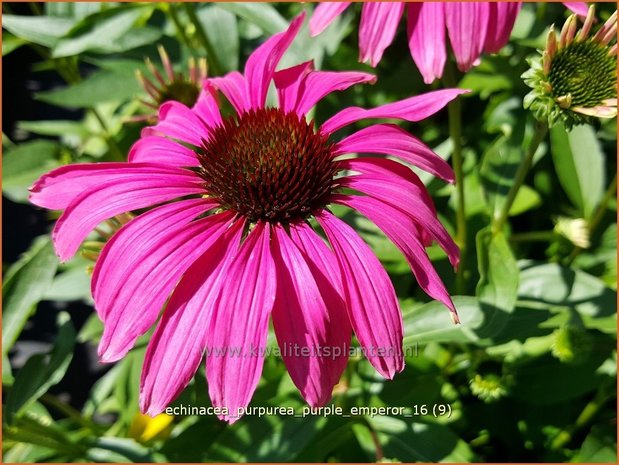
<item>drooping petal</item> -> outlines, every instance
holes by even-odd
[[[396,295],[392,284],[384,268],[368,246],[352,228],[327,211],[323,210],[316,213],[316,218],[326,234],[338,260],[343,278],[343,287],[350,319],[356,335],[370,362],[380,374],[391,380],[396,373],[402,371],[404,364],[402,349],[402,320]]]
[[[101,163],[87,163],[61,166],[43,175],[30,187],[29,201],[38,206],[54,210],[64,210],[80,194],[90,188],[106,182],[116,180],[120,182],[124,180],[133,178],[137,172],[147,175],[150,171],[155,175],[170,172],[168,168],[160,164],[150,163],[143,163],[132,165],[122,162],[103,162]]]
[[[377,225],[403,253],[409,264],[421,288],[430,296],[444,303],[452,313],[455,322],[459,321],[454,305],[442,281],[434,269],[419,238],[414,234],[415,226],[409,217],[402,212],[385,203],[369,197],[335,194],[332,202],[347,206],[358,211]]]
[[[489,20],[484,49],[485,53],[497,53],[500,49],[506,45],[508,41],[515,22],[522,5],[520,2],[489,2]]]
[[[255,109],[263,108],[265,104],[268,88],[277,66],[282,57],[299,31],[305,17],[305,13],[303,12],[292,20],[287,30],[283,32],[276,34],[270,38],[254,51],[247,60],[244,73],[246,80],[250,108]]]
[[[301,86],[305,84],[305,78],[309,72],[313,70],[313,61],[312,60],[278,71],[274,73],[274,81],[278,94],[279,108],[287,113],[293,111],[297,103]]]
[[[152,416],[161,413],[165,408],[187,385],[196,371],[203,357],[207,334],[214,303],[223,282],[227,277],[224,267],[237,250],[245,221],[237,221],[188,269],[174,291],[159,323],[148,345],[143,366],[140,388],[140,411]]]
[[[586,17],[588,12],[588,6],[586,2],[562,2],[564,6],[565,6],[574,13],[582,17]]]
[[[264,360],[269,318],[274,303],[276,290],[276,272],[269,245],[270,239],[269,227],[260,221],[247,237],[226,271],[227,277],[223,285],[215,306],[207,338],[207,352],[206,371],[210,398],[214,407],[228,407],[229,413],[221,417],[231,423],[238,419],[238,409],[246,407],[249,403],[260,377]]]
[[[135,260],[127,272],[122,274],[121,285],[114,285],[112,289],[101,292],[108,298],[102,303],[97,303],[98,310],[105,318],[104,331],[98,350],[101,361],[106,362],[116,361],[123,357],[133,345],[136,339],[143,334],[154,324],[170,294],[190,265],[219,240],[230,224],[234,215],[229,211],[197,220],[187,224],[169,225],[165,234],[158,235],[157,240],[151,241],[149,247],[140,247],[130,238],[117,242],[116,246],[121,247],[132,241],[135,250],[131,253]],[[118,263],[127,262],[121,259],[114,261],[109,258],[104,261],[117,270],[117,275],[121,274],[118,270]]]
[[[333,387],[337,382],[345,366],[340,360],[347,360],[351,333],[344,302],[333,286],[329,284],[324,275],[316,276],[303,255],[282,227],[273,227],[272,249],[277,273],[277,294],[273,310],[273,325],[286,367],[294,383],[299,389],[305,400],[312,406],[321,406],[330,400]]]
[[[316,36],[325,30],[333,20],[343,12],[349,6],[351,2],[320,2],[315,9],[310,20],[309,27],[311,35]]]
[[[367,73],[359,72],[341,72],[313,71],[308,74],[302,87],[295,110],[297,114],[304,115],[319,101],[327,95],[335,91],[343,91],[354,85],[362,83],[376,83],[376,76]]]
[[[217,100],[214,85],[208,81],[205,81],[203,88],[200,92],[197,100],[192,109],[198,116],[210,129],[218,126],[222,123],[222,119]]]
[[[422,142],[400,127],[393,124],[379,124],[370,126],[348,136],[337,143],[334,152],[335,154],[362,153],[384,154],[395,156],[449,182],[454,182],[454,174],[449,164]]]
[[[444,89],[426,93],[396,102],[387,104],[370,109],[365,109],[358,107],[349,107],[342,110],[324,122],[320,129],[323,134],[330,134],[347,125],[363,119],[374,118],[392,118],[403,119],[407,121],[414,122],[422,120],[432,115],[440,110],[457,96],[470,91],[462,89]]]
[[[61,261],[66,261],[74,255],[81,243],[93,229],[103,221],[112,217],[126,212],[159,204],[179,197],[203,192],[200,178],[191,171],[160,165],[155,169],[150,167],[144,168],[137,165],[126,164],[132,175],[119,180],[115,179],[93,184],[73,199],[57,222],[52,233],[52,238],[58,255]]]
[[[132,163],[146,162],[157,163],[181,167],[188,167],[195,166],[199,164],[198,160],[194,152],[188,148],[172,140],[158,136],[143,136],[130,149],[128,157],[128,161]]]
[[[450,262],[454,267],[458,265],[459,259],[459,250],[451,237],[437,218],[433,203],[425,187],[421,181],[410,169],[392,160],[382,159],[357,158],[340,162],[343,167],[363,174],[344,177],[338,179],[339,185],[357,190],[393,206],[409,215],[421,229],[425,229],[439,244],[448,255]]]
[[[239,115],[243,113],[250,108],[249,97],[247,90],[246,80],[244,76],[237,71],[231,71],[223,77],[209,78],[207,81],[224,94]]]
[[[202,139],[208,135],[209,129],[207,125],[189,108],[180,102],[174,101],[167,101],[159,108],[159,120],[157,124],[153,126],[147,127],[142,130],[142,136],[159,135],[168,137],[200,147]]]
[[[384,51],[393,41],[405,4],[402,2],[369,2],[363,4],[359,29],[359,47],[360,51],[359,62],[365,62],[369,61],[372,67],[376,67],[382,58]]]
[[[469,70],[480,57],[482,51],[485,43],[490,10],[490,2],[450,2],[444,4],[446,16],[446,25],[451,44],[456,60],[459,69],[464,72]]]
[[[438,2],[408,3],[408,12],[407,31],[411,55],[426,84],[430,84],[437,78],[441,78],[442,76],[447,56],[447,47],[445,35],[445,15],[443,3]]]

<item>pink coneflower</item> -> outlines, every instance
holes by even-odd
[[[458,66],[461,71],[467,71],[477,63],[482,53],[496,53],[507,43],[521,6],[520,2],[453,2],[369,2],[363,4],[359,29],[359,62],[369,62],[372,67],[376,67],[380,61],[385,50],[393,41],[402,15],[407,8],[408,23],[407,33],[411,55],[427,85],[442,76],[447,57],[447,35]],[[323,2],[316,7],[310,22],[310,31],[314,36],[320,33],[340,14],[349,6],[352,2]],[[564,4],[576,13],[585,16],[587,12],[586,4],[582,2],[573,2]]]
[[[438,219],[431,200],[421,180],[406,165],[384,158],[347,158],[350,153],[390,154],[451,182],[451,167],[420,141],[394,124],[374,124],[336,142],[334,132],[361,119],[396,118],[414,122],[432,115],[465,90],[455,89],[436,91],[371,109],[351,107],[338,112],[316,129],[304,116],[317,102],[331,92],[376,79],[367,73],[314,71],[311,61],[276,72],[276,67],[304,21],[302,15],[294,19],[287,30],[270,38],[249,57],[243,74],[236,72],[208,80],[193,110],[176,101],[162,104],[159,123],[144,130],[142,139],[134,146],[128,163],[101,163],[64,166],[45,175],[32,187],[31,202],[46,208],[65,210],[54,228],[53,238],[60,260],[68,260],[98,223],[120,213],[150,208],[124,225],[106,244],[95,266],[92,283],[93,299],[105,329],[98,351],[103,362],[118,361],[157,320],[161,309],[166,306],[147,349],[141,383],[141,410],[151,415],[161,412],[188,384],[206,353],[206,372],[212,405],[230,410],[220,417],[233,422],[236,410],[248,406],[261,374],[270,317],[290,376],[310,406],[325,405],[346,364],[353,330],[372,365],[387,379],[403,369],[402,321],[397,298],[386,271],[358,233],[329,211],[328,204],[340,204],[357,210],[375,222],[402,251],[420,285],[430,296],[443,302],[458,321],[452,300],[429,260],[424,247],[433,238],[443,247],[454,267],[458,262],[458,249]],[[237,112],[224,118],[216,105],[215,88],[222,92]],[[265,108],[267,89],[274,80],[280,106]],[[310,218],[325,232],[330,248],[309,222]],[[314,354],[309,356],[284,349],[296,346]]]

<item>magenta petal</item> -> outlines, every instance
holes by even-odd
[[[295,66],[278,71],[274,73],[274,81],[278,94],[279,108],[287,113],[294,110],[298,101],[300,90],[305,82],[305,78],[309,72],[313,70],[313,61],[310,60]]]
[[[172,140],[163,137],[155,136],[143,136],[131,147],[128,157],[128,161],[133,163],[144,162],[148,162],[157,163],[179,167],[189,167],[199,165],[198,161],[194,152],[188,148]]]
[[[369,2],[363,4],[359,30],[359,45],[360,53],[359,62],[365,62],[369,61],[372,67],[376,67],[383,55],[384,51],[393,41],[405,4],[402,2]]]
[[[212,83],[205,81],[204,87],[200,92],[197,100],[192,109],[197,116],[210,128],[214,128],[222,124],[222,119],[218,103],[216,97],[216,92]]]
[[[422,142],[400,127],[393,124],[379,124],[370,126],[348,136],[336,144],[335,154],[362,153],[384,154],[397,157],[438,177],[450,182],[454,182],[454,174],[449,164]]]
[[[251,54],[247,61],[244,74],[246,78],[250,108],[255,109],[263,108],[265,104],[269,85],[279,62],[286,51],[297,34],[302,24],[306,14],[303,12],[292,20],[287,30],[271,37]]]
[[[306,78],[295,109],[296,113],[300,115],[304,115],[319,101],[327,95],[335,91],[343,91],[354,85],[362,83],[376,83],[376,77],[371,74],[360,72],[339,72],[315,71],[309,73]]]
[[[370,362],[382,376],[390,379],[405,366],[402,350],[402,319],[396,295],[392,284],[384,268],[368,246],[351,227],[325,210],[316,213],[316,218],[326,234],[338,260],[343,278],[343,286],[352,327]]]
[[[392,118],[403,119],[412,122],[420,121],[432,115],[440,110],[459,95],[470,92],[470,91],[462,89],[445,89],[426,93],[396,102],[387,104],[371,109],[365,109],[358,107],[349,107],[342,110],[330,118],[322,125],[320,129],[323,134],[330,134],[347,125],[363,119],[376,118]]]
[[[305,400],[312,406],[322,406],[330,400],[333,387],[338,381],[346,364],[351,335],[351,330],[344,302],[335,289],[313,264],[314,270],[310,269],[310,264],[282,227],[274,227],[272,247],[277,273],[277,295],[273,309],[273,325],[285,364],[294,383],[299,389]]]
[[[565,6],[574,13],[582,17],[586,17],[588,13],[588,6],[586,2],[562,2],[564,6]]]
[[[357,158],[359,159],[342,160],[341,164],[342,168],[353,170],[363,174],[344,177],[338,180],[341,186],[357,190],[391,205],[409,215],[421,229],[425,229],[440,245],[448,255],[451,264],[456,267],[459,261],[459,250],[451,237],[437,218],[433,203],[425,187],[419,178],[408,168],[394,161],[386,159],[381,159]]]
[[[58,255],[61,261],[66,261],[74,255],[81,243],[94,228],[105,220],[122,213],[151,206],[183,196],[204,192],[199,177],[190,171],[161,165],[156,168],[127,164],[127,173],[132,175],[124,177],[120,183],[118,179],[108,180],[91,185],[71,202],[57,222],[52,233],[52,238]]]
[[[185,271],[220,238],[232,220],[233,214],[225,212],[188,223],[186,220],[173,223],[166,221],[165,233],[161,234],[161,228],[152,226],[150,231],[142,229],[139,234],[135,232],[137,227],[116,233],[120,238],[111,245],[109,256],[103,257],[101,277],[109,277],[115,271],[114,279],[100,279],[98,287],[99,300],[95,300],[98,311],[104,318],[104,332],[98,348],[98,352],[103,362],[112,362],[121,359],[133,345],[136,339],[147,331],[155,322],[167,299]],[[130,261],[120,254],[121,250],[131,257]],[[145,239],[151,231],[155,239],[149,240]]]
[[[450,2],[444,4],[446,15],[446,24],[451,44],[458,66],[461,71],[468,71],[480,57],[482,51],[484,47],[488,25],[490,12],[490,2]]]
[[[202,138],[205,138],[209,132],[209,128],[205,124],[192,110],[180,102],[172,101],[167,101],[159,108],[159,122],[153,126],[142,129],[142,136],[155,135],[162,135],[168,137],[197,146],[201,145]]]
[[[517,2],[489,2],[490,9],[488,26],[484,48],[484,51],[488,53],[496,53],[507,44],[512,30],[518,14],[521,8],[521,3]]]
[[[409,264],[421,288],[429,295],[445,304],[451,310],[455,322],[459,321],[453,302],[440,278],[434,269],[419,239],[415,234],[415,226],[409,217],[402,212],[386,203],[371,198],[338,194],[334,196],[333,201],[357,210],[377,225],[403,253]]]
[[[212,84],[216,88],[223,93],[239,115],[243,113],[250,108],[249,97],[246,88],[246,80],[244,76],[237,71],[233,71],[222,77],[208,79],[208,83]]]
[[[187,385],[196,371],[202,359],[214,302],[226,277],[225,264],[237,250],[244,222],[238,221],[221,237],[188,269],[171,296],[162,317],[148,345],[141,377],[140,398],[140,411],[153,416],[159,414]]]
[[[351,2],[321,2],[317,4],[310,20],[309,27],[311,35],[316,36],[325,30],[333,20],[343,12],[349,6]]]
[[[447,47],[445,35],[445,15],[443,3],[438,2],[408,3],[408,14],[407,31],[411,55],[426,84],[430,84],[437,78],[441,78],[442,76],[447,56]]]
[[[210,398],[214,406],[229,408],[229,414],[221,417],[231,423],[238,419],[237,409],[247,407],[260,378],[265,354],[269,317],[274,304],[276,289],[276,272],[269,245],[270,240],[269,227],[260,221],[247,237],[226,271],[227,276],[217,300],[207,338],[207,352],[206,371]]]

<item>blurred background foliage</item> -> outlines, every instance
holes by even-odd
[[[431,257],[452,293],[464,324],[452,326],[446,309],[422,295],[400,253],[367,220],[342,209],[334,209],[362,233],[388,269],[401,299],[409,354],[405,371],[391,381],[382,380],[363,358],[352,358],[331,402],[347,410],[355,406],[403,406],[416,416],[245,417],[231,427],[211,416],[142,417],[138,412],[139,377],[147,335],[126,358],[111,367],[97,363],[95,347],[103,329],[92,308],[87,269],[92,263],[82,256],[59,266],[48,235],[54,216],[27,205],[27,188],[42,172],[67,163],[123,160],[143,125],[126,121],[144,109],[136,99],[144,94],[134,76],[148,56],[158,64],[157,45],[163,44],[178,69],[184,69],[190,56],[207,57],[211,76],[240,68],[251,51],[267,37],[285,28],[290,18],[311,4],[201,3],[3,3],[3,308],[3,462],[99,461],[104,462],[292,461],[489,461],[616,462],[616,120],[567,130],[555,126],[535,154],[534,165],[514,203],[505,233],[492,234],[488,226],[502,205],[533,131],[533,119],[521,106],[527,90],[519,76],[527,69],[525,58],[541,48],[550,23],[562,24],[568,14],[561,4],[524,4],[508,46],[459,78],[459,86],[474,91],[462,99],[468,250],[459,291],[444,254],[436,247],[430,248]],[[428,91],[410,58],[403,25],[377,70],[378,83],[332,95],[320,104],[314,116],[320,121],[347,105],[374,106]],[[359,8],[352,8],[318,37],[310,40],[306,24],[285,58],[283,65],[314,58],[318,68],[335,70],[370,69],[357,62]],[[252,406],[305,406],[278,358],[268,358]],[[406,127],[448,160],[452,153],[446,110],[432,119]],[[441,219],[453,233],[455,219],[452,187],[421,173],[434,198]],[[209,406],[203,367],[174,405]],[[599,16],[605,20],[615,5],[600,3]],[[450,406],[450,415],[433,415],[434,406]]]

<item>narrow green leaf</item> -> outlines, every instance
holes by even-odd
[[[556,172],[562,187],[584,218],[589,218],[603,195],[605,184],[605,157],[594,130],[590,125],[577,125],[568,133],[563,125],[556,125],[550,130],[551,144],[551,150]]]
[[[16,36],[30,42],[48,47],[54,47],[58,40],[70,31],[75,24],[75,20],[71,19],[54,17],[7,15],[2,15],[2,26],[7,30]]]
[[[236,15],[216,5],[208,5],[197,10],[197,15],[211,43],[217,62],[224,68],[223,71],[230,71],[238,69],[239,47],[239,38]]]
[[[6,406],[6,413],[9,419],[24,409],[46,392],[50,387],[56,384],[63,378],[72,358],[76,335],[75,330],[67,314],[61,313],[59,317],[60,326],[55,344],[50,354],[37,354],[29,358],[25,365],[20,369],[16,376],[11,390],[8,396]]]
[[[21,46],[27,43],[27,41],[4,31],[3,30],[2,37],[2,56],[8,55],[10,53]]]
[[[280,32],[288,27],[288,23],[272,5],[268,3],[253,3],[249,2],[243,3],[234,3],[220,3],[218,6],[239,16],[251,23],[259,27],[266,33],[270,35]]]
[[[2,354],[6,355],[16,341],[26,322],[35,310],[37,304],[52,282],[58,263],[51,241],[47,235],[37,239],[26,253],[8,271],[4,279],[3,294],[2,337]]]

